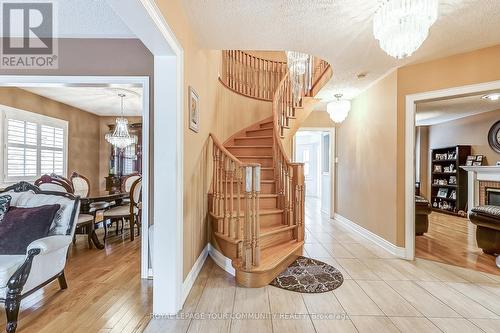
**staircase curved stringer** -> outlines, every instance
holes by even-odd
[[[260,287],[268,284],[302,253],[304,241],[304,183],[303,164],[291,162],[283,146],[284,133],[294,120],[296,113],[302,106],[302,99],[295,101],[286,72],[279,82],[272,98],[272,117],[256,123],[235,134],[222,145],[212,133],[213,151],[213,173],[212,190],[209,194],[209,209],[212,231],[212,244],[223,254],[230,259],[235,270],[238,284],[248,287]],[[307,96],[310,90],[304,92],[303,97]]]

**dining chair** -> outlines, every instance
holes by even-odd
[[[82,197],[86,197],[89,195],[90,191],[90,183],[87,177],[84,176],[77,173],[78,172],[73,172],[70,177],[71,182],[74,190],[74,194],[79,196]]]
[[[135,173],[126,176],[122,178],[121,185],[121,191],[125,193],[130,193],[133,184],[140,178],[141,178],[141,174]],[[130,202],[129,198],[122,200],[122,205],[124,205],[129,206]]]
[[[44,191],[64,192],[73,194],[74,191],[72,183],[66,178],[62,176],[54,174],[46,174],[35,180],[34,184]]]
[[[104,219],[109,219],[113,221],[121,220],[123,224],[128,219],[130,226],[130,238],[132,242],[134,239],[134,229],[137,224],[138,230],[138,235],[140,235],[140,227],[141,223],[140,216],[142,209],[142,179],[140,176],[132,185],[130,191],[130,201],[128,205],[116,206],[104,212]]]

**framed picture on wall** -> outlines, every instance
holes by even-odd
[[[192,87],[190,85],[189,90],[189,128],[193,131],[197,133],[199,132],[200,113],[199,104],[200,104],[198,95]]]

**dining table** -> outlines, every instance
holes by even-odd
[[[91,191],[88,195],[84,197],[80,197],[80,213],[85,214],[90,214],[96,216],[98,212],[117,205],[121,205],[124,200],[130,198],[130,193],[126,192],[121,192],[95,191]],[[104,249],[104,244],[99,239],[96,233],[96,224],[101,222],[106,223],[104,219],[103,221],[94,221],[90,229],[92,242],[97,249]]]

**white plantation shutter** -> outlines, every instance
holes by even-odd
[[[61,175],[65,175],[65,170],[67,155],[66,150],[67,122],[60,120],[24,111],[8,108],[7,111],[0,109],[0,114],[2,113],[4,125],[5,133],[3,137],[5,162],[3,166],[3,178],[4,182],[23,180],[33,180],[44,174],[55,173]],[[2,178],[0,174],[0,183]]]
[[[37,176],[37,157],[38,127],[36,123],[12,119],[7,119],[7,173],[8,177],[16,177]]]
[[[63,154],[64,139],[63,132],[64,134],[63,128],[59,128],[45,125],[41,125],[41,142],[40,146],[41,150],[40,156],[41,174],[46,174],[55,173],[61,175],[63,174],[64,165]]]

